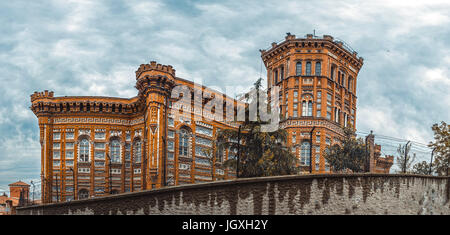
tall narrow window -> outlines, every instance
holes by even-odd
[[[182,129],[181,130],[179,136],[179,155],[182,156],[188,157],[189,141],[189,134],[186,130]]]
[[[334,66],[331,67],[330,76],[331,80],[335,80],[334,77],[335,72],[334,69],[335,71]]]
[[[111,162],[116,163],[120,163],[120,144],[119,140],[115,139],[111,141],[110,150],[110,154]]]
[[[342,72],[338,71],[338,81],[337,79],[338,84],[341,84],[341,73]]]
[[[89,143],[88,139],[83,139],[80,141],[79,148],[79,161],[82,162],[89,162]]]
[[[133,153],[133,159],[135,163],[140,163],[141,161],[141,142],[138,138],[137,140],[135,140],[134,144],[133,148],[134,146]]]
[[[351,91],[352,91],[352,78],[353,77],[349,76],[348,81],[348,90]]]
[[[311,74],[311,62],[307,62],[306,65],[306,76],[310,76]]]
[[[275,70],[274,74],[275,86],[278,82],[278,70]]]
[[[312,101],[309,101],[308,104],[308,116],[312,116],[313,109],[312,105]]]
[[[307,103],[308,102],[304,101],[302,103],[302,116],[307,116]]]
[[[297,76],[301,76],[302,72],[302,63],[301,62],[297,62],[296,65],[296,74]]]
[[[308,141],[304,141],[301,146],[301,156],[300,161],[301,159],[301,165],[310,165],[310,153],[311,155],[310,143]]]
[[[282,66],[280,70],[280,80],[281,82],[284,78],[284,67]]]
[[[315,74],[316,76],[320,76],[321,74],[321,62],[316,62],[315,67]]]

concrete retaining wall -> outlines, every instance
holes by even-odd
[[[449,178],[413,175],[371,174],[328,174],[324,175],[314,175],[267,177],[244,179],[170,187],[159,189],[68,202],[18,208],[16,214],[31,214],[35,215],[50,214],[203,214],[225,215],[234,214],[450,214],[449,191]]]

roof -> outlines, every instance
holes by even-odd
[[[17,181],[17,182],[7,185],[10,186],[28,186],[29,188],[30,185],[21,181]]]

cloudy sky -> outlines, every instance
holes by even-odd
[[[131,97],[136,95],[134,72],[140,64],[155,60],[163,64],[171,64],[177,71],[177,75],[188,80],[201,79],[205,85],[222,87],[239,85],[250,86],[261,74],[261,62],[259,49],[268,48],[271,43],[283,40],[287,32],[303,37],[315,29],[317,35],[328,34],[345,41],[365,59],[358,80],[357,128],[359,133],[366,133],[371,130],[376,134],[393,137],[398,139],[378,139],[383,145],[383,153],[393,153],[396,144],[406,139],[421,143],[428,143],[433,137],[430,127],[434,123],[441,121],[450,121],[450,39],[450,4],[449,0],[437,1],[292,1],[208,1],[78,0],[54,0],[28,1],[0,1],[0,192],[7,189],[7,184],[20,180],[28,182],[32,179],[38,181],[40,172],[40,152],[37,119],[30,110],[30,93],[47,89],[54,91],[56,96],[73,95],[89,95]],[[426,151],[418,145],[417,150]]]

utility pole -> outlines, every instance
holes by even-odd
[[[236,178],[239,178],[239,174],[240,158],[240,141],[241,129],[241,125],[239,125],[238,134],[238,149],[237,164],[236,174]]]
[[[35,186],[32,180],[31,179],[31,183],[33,187],[32,200],[32,204],[34,204],[34,200]]]
[[[313,133],[316,127],[317,126],[314,126],[311,131],[310,134],[310,151],[309,162],[310,167],[309,168],[311,174],[312,172],[312,157],[313,141]]]
[[[75,201],[76,199],[75,194],[76,190],[75,177],[75,173],[72,167],[70,167],[69,170],[72,171],[72,175],[73,179],[72,182],[73,180],[73,195]]]
[[[59,189],[58,184],[58,174],[55,174],[56,178],[56,192],[57,202],[59,202],[59,192],[58,187]]]
[[[429,175],[432,175],[432,168],[433,156],[435,149],[434,147],[431,153],[431,157],[429,171]]]
[[[108,159],[109,165],[108,163],[109,172],[108,170],[109,182],[109,194],[112,194],[112,186],[111,171],[111,159],[108,153],[106,153],[106,155]]]

